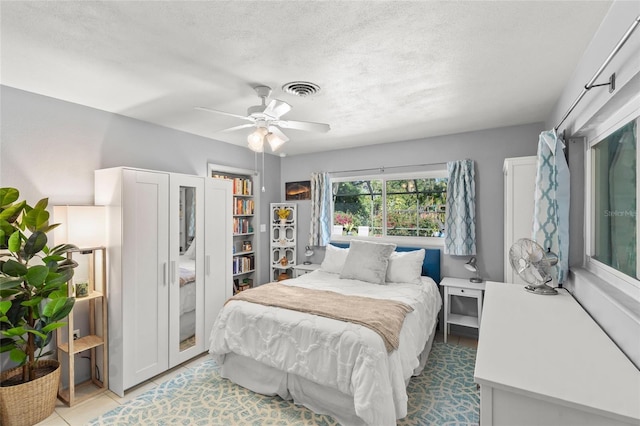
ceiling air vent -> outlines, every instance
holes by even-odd
[[[287,93],[302,97],[312,96],[316,94],[320,91],[320,87],[314,83],[302,81],[295,81],[286,84],[282,86],[282,90]]]

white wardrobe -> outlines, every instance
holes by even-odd
[[[230,197],[225,196],[224,184],[204,177],[121,167],[95,171],[95,204],[107,206],[108,291],[109,307],[109,387],[115,393],[123,397],[124,391],[208,350],[208,332],[220,308],[230,293],[231,275],[228,259],[231,255],[231,226],[225,215],[216,214],[215,210],[230,211]],[[208,219],[211,209],[214,220]]]
[[[504,235],[504,282],[522,284],[528,284],[523,281],[512,267],[509,261],[509,251],[512,245],[520,238],[531,238],[533,225],[534,201],[537,156],[532,156],[524,157],[506,158],[503,165],[504,179],[504,222],[505,226]]]

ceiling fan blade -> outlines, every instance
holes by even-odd
[[[265,109],[262,113],[275,119],[277,119],[288,112],[292,109],[291,105],[283,101],[277,99],[273,99]]]
[[[256,126],[252,123],[248,124],[245,124],[229,128],[221,130],[220,132],[229,132],[246,128],[254,127]]]
[[[225,115],[250,121],[253,121],[253,118],[236,114],[226,112],[212,109],[210,108],[197,106],[195,109]]]
[[[293,129],[307,131],[320,132],[325,133],[329,131],[331,127],[327,124],[301,121],[282,120],[275,123],[279,126],[286,129]]]
[[[274,126],[269,126],[268,129],[269,131],[278,137],[284,142],[290,141],[289,140],[289,139],[278,127]]]

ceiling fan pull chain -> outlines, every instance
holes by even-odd
[[[262,179],[262,186],[261,190],[264,194],[265,190],[265,188],[264,181],[265,183],[266,173],[264,163],[265,159],[264,161],[265,156],[264,149],[262,152],[262,168],[263,172]]]

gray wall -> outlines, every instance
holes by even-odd
[[[94,169],[122,166],[206,176],[208,162],[252,170],[254,166],[254,154],[248,149],[67,102],[0,85],[0,115],[2,126],[0,137],[0,185],[18,187],[22,197],[33,203],[41,198],[49,197],[49,205],[92,205],[94,198]],[[269,203],[280,201],[280,157],[266,154],[265,163],[266,172],[265,193],[260,194],[260,216],[263,222],[268,219]],[[260,257],[261,278],[269,277],[268,233],[261,233],[260,238],[261,252],[266,254]]]
[[[588,208],[584,202],[585,180],[585,141],[581,138],[569,139],[569,163],[571,174],[570,243],[570,274],[567,286],[574,296],[635,364],[640,367],[640,301],[631,299],[609,283],[604,281],[582,268],[585,254],[584,211]],[[616,91],[612,94],[605,88],[595,88],[588,92],[559,130],[566,132],[567,137],[579,136],[640,93],[640,29],[630,38],[595,83],[607,82],[611,73],[616,72]],[[550,129],[558,124],[570,106],[603,63],[640,12],[639,2],[615,1],[587,49],[544,126]]]
[[[476,219],[478,263],[483,277],[490,280],[501,281],[503,277],[504,235],[504,212],[503,193],[504,177],[502,169],[505,158],[536,155],[538,135],[544,130],[542,122],[524,125],[443,136],[411,141],[385,144],[313,154],[287,157],[282,160],[281,182],[308,180],[312,172],[324,171],[331,172],[358,169],[437,163],[468,158],[476,161]],[[442,255],[442,276],[467,277],[472,275],[462,267],[469,257]],[[310,214],[310,201],[299,201],[298,224],[298,242],[308,242]],[[321,260],[321,253],[313,259]],[[298,261],[305,260],[302,256]]]

